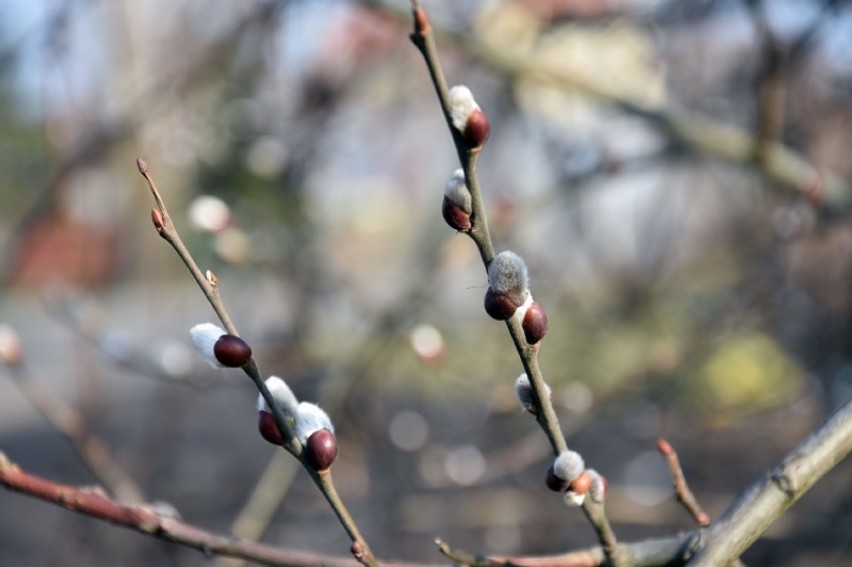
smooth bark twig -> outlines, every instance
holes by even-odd
[[[700,526],[705,527],[710,524],[710,519],[708,515],[701,507],[687,483],[676,451],[667,440],[660,438],[657,444],[658,450],[665,459],[673,478],[673,489],[677,500]]]

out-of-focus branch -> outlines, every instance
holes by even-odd
[[[353,567],[359,565],[354,559],[335,556],[322,555],[273,547],[232,537],[218,535],[179,520],[161,515],[149,507],[123,505],[93,489],[60,484],[28,473],[10,461],[0,452],[0,483],[8,489],[37,498],[72,511],[83,514],[163,540],[199,550],[204,553],[241,558],[265,565],[284,567],[304,567],[322,565],[329,567]],[[383,564],[399,567],[404,567],[408,564],[387,562]]]
[[[7,366],[11,380],[31,405],[63,435],[68,439],[80,459],[104,487],[110,493],[123,502],[142,502],[144,498],[141,491],[133,479],[117,462],[100,438],[89,430],[83,418],[78,411],[55,394],[52,390],[33,380],[21,364]]]
[[[756,136],[744,128],[725,124],[693,112],[672,110],[641,104],[625,97],[623,93],[587,77],[581,77],[567,70],[529,54],[521,53],[507,45],[492,43],[486,44],[468,32],[434,28],[433,32],[442,42],[462,50],[473,56],[480,62],[503,74],[585,94],[628,113],[644,119],[674,140],[698,152],[717,158],[755,167],[773,182],[799,192],[811,201],[828,208],[847,210],[852,206],[852,184],[831,171],[814,167],[805,156],[776,141],[767,142],[764,149],[765,159],[755,160]],[[394,14],[400,18],[408,18],[402,10],[390,7],[386,2],[378,0],[361,0],[365,4]]]
[[[706,531],[703,547],[697,554],[689,567],[708,567],[728,564],[737,558],[757,540],[774,522],[824,475],[852,452],[852,400],[850,400],[817,430],[789,453],[781,463],[737,498],[725,514]]]
[[[754,157],[755,161],[762,166],[768,159],[772,144],[779,141],[784,119],[784,107],[786,91],[785,81],[788,58],[787,52],[770,27],[762,7],[753,2],[750,11],[760,38],[761,59],[757,79],[757,105]]]

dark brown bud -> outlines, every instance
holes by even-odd
[[[465,125],[463,136],[469,147],[473,150],[481,149],[488,138],[490,133],[490,124],[486,115],[480,108],[476,108],[471,113]]]
[[[258,429],[262,437],[269,443],[277,445],[283,445],[284,441],[280,429],[275,421],[274,417],[270,412],[264,411],[260,411],[259,414]]]
[[[503,321],[510,319],[519,306],[514,302],[505,294],[497,294],[490,286],[485,295],[484,302],[485,309],[489,316],[497,320]]]
[[[241,338],[233,335],[225,334],[220,337],[214,345],[213,350],[216,359],[224,366],[234,368],[242,367],[251,360],[252,351],[249,345]]]
[[[577,494],[585,494],[589,489],[593,480],[593,475],[586,470],[584,470],[580,475],[573,479],[569,485],[569,489]]]
[[[540,341],[545,335],[548,329],[548,321],[547,316],[543,308],[538,303],[533,302],[527,309],[523,319],[522,326],[527,342],[532,345]]]
[[[470,221],[470,214],[466,212],[460,207],[451,201],[445,196],[442,205],[442,213],[445,220],[450,227],[456,230],[461,231],[469,230],[472,225]]]
[[[568,488],[568,482],[555,474],[553,465],[550,465],[547,470],[545,479],[545,483],[549,489],[555,492],[565,492]]]
[[[324,428],[315,432],[308,438],[305,449],[308,462],[312,467],[318,471],[323,471],[329,468],[337,458],[338,454],[338,447],[335,435],[328,429]]]

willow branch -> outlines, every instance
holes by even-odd
[[[755,160],[755,149],[759,143],[756,136],[739,126],[724,124],[695,112],[675,111],[639,103],[591,77],[582,77],[560,66],[531,55],[523,54],[505,44],[485,43],[468,32],[437,29],[430,31],[448,44],[463,50],[494,70],[512,78],[522,78],[537,83],[585,94],[629,114],[639,117],[672,139],[697,152],[716,158],[756,168],[767,178],[780,186],[796,191],[816,204],[828,208],[844,211],[852,207],[852,184],[829,169],[816,167],[802,154],[776,140],[767,142],[762,151],[765,159]],[[364,3],[401,17],[400,11],[382,0],[360,0]]]
[[[283,447],[300,461],[333,510],[353,544],[352,550],[361,564],[372,567],[378,565],[360,530],[343,502],[336,493],[330,474],[321,474],[314,470],[307,462],[303,446],[293,431],[283,412],[269,390],[255,361],[251,359],[242,369],[250,378],[269,407],[284,440]],[[161,237],[171,245],[190,272],[229,334],[239,335],[220,296],[219,281],[210,270],[203,274],[182,240],[169,214],[163,198],[154,181],[147,163],[142,159],[137,159],[137,166],[151,192],[157,206],[151,213],[154,226]]]
[[[423,57],[459,158],[472,199],[471,228],[464,231],[475,242],[486,270],[494,257],[494,247],[489,233],[486,212],[476,166],[480,148],[471,149],[452,122],[450,100],[446,82],[438,56],[431,24],[425,11],[416,0],[412,0],[413,29],[410,38]],[[545,381],[538,362],[538,343],[532,345],[528,344],[520,321],[513,317],[507,320],[506,324],[524,369],[529,379],[537,407],[536,419],[547,436],[555,456],[567,450],[568,446],[551,401]],[[594,502],[587,497],[582,508],[597,534],[602,546],[611,562],[617,566],[622,564],[617,549],[617,540],[604,512],[603,504]]]
[[[738,497],[721,518],[706,530],[703,548],[698,552],[690,567],[708,567],[728,564],[737,558],[757,540],[773,523],[824,475],[852,452],[852,400],[850,400],[818,429],[788,454],[782,462]]]

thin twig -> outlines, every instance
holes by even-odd
[[[302,444],[294,433],[290,423],[269,390],[255,361],[251,359],[241,368],[253,382],[270,409],[277,425],[284,439],[283,447],[300,461],[330,505],[353,544],[352,549],[359,562],[366,566],[374,567],[378,564],[361,532],[345,505],[339,497],[333,484],[330,473],[320,473],[308,464]],[[190,272],[229,334],[239,336],[237,331],[220,296],[219,282],[215,275],[209,271],[204,275],[183,243],[177,230],[169,215],[164,201],[151,175],[148,164],[141,158],[137,160],[137,166],[147,184],[158,207],[151,212],[153,224],[160,236],[171,245]]]
[[[486,212],[476,168],[479,149],[470,149],[457,129],[453,126],[447,84],[438,56],[431,24],[426,13],[417,0],[412,0],[413,28],[410,38],[423,56],[460,160],[465,176],[465,181],[472,198],[471,228],[465,232],[476,244],[486,270],[494,257],[494,247],[489,233]],[[555,456],[565,451],[568,447],[550,398],[547,394],[548,389],[538,362],[539,343],[531,345],[526,341],[521,322],[514,317],[505,321],[525,372],[529,378],[537,407],[536,419],[547,436]],[[595,530],[609,560],[616,566],[622,565],[615,535],[606,517],[602,503],[596,503],[586,497],[583,507],[584,512]]]
[[[114,458],[104,442],[87,427],[84,419],[76,409],[58,396],[50,389],[32,379],[22,365],[7,366],[11,380],[31,405],[63,435],[68,439],[80,459],[109,493],[123,502],[143,502],[145,497],[136,483]]]
[[[687,483],[680,464],[677,452],[674,449],[665,439],[659,438],[657,445],[658,451],[663,455],[670,469],[673,479],[673,488],[677,500],[700,526],[705,527],[710,524],[710,519],[708,515],[701,507]]]

